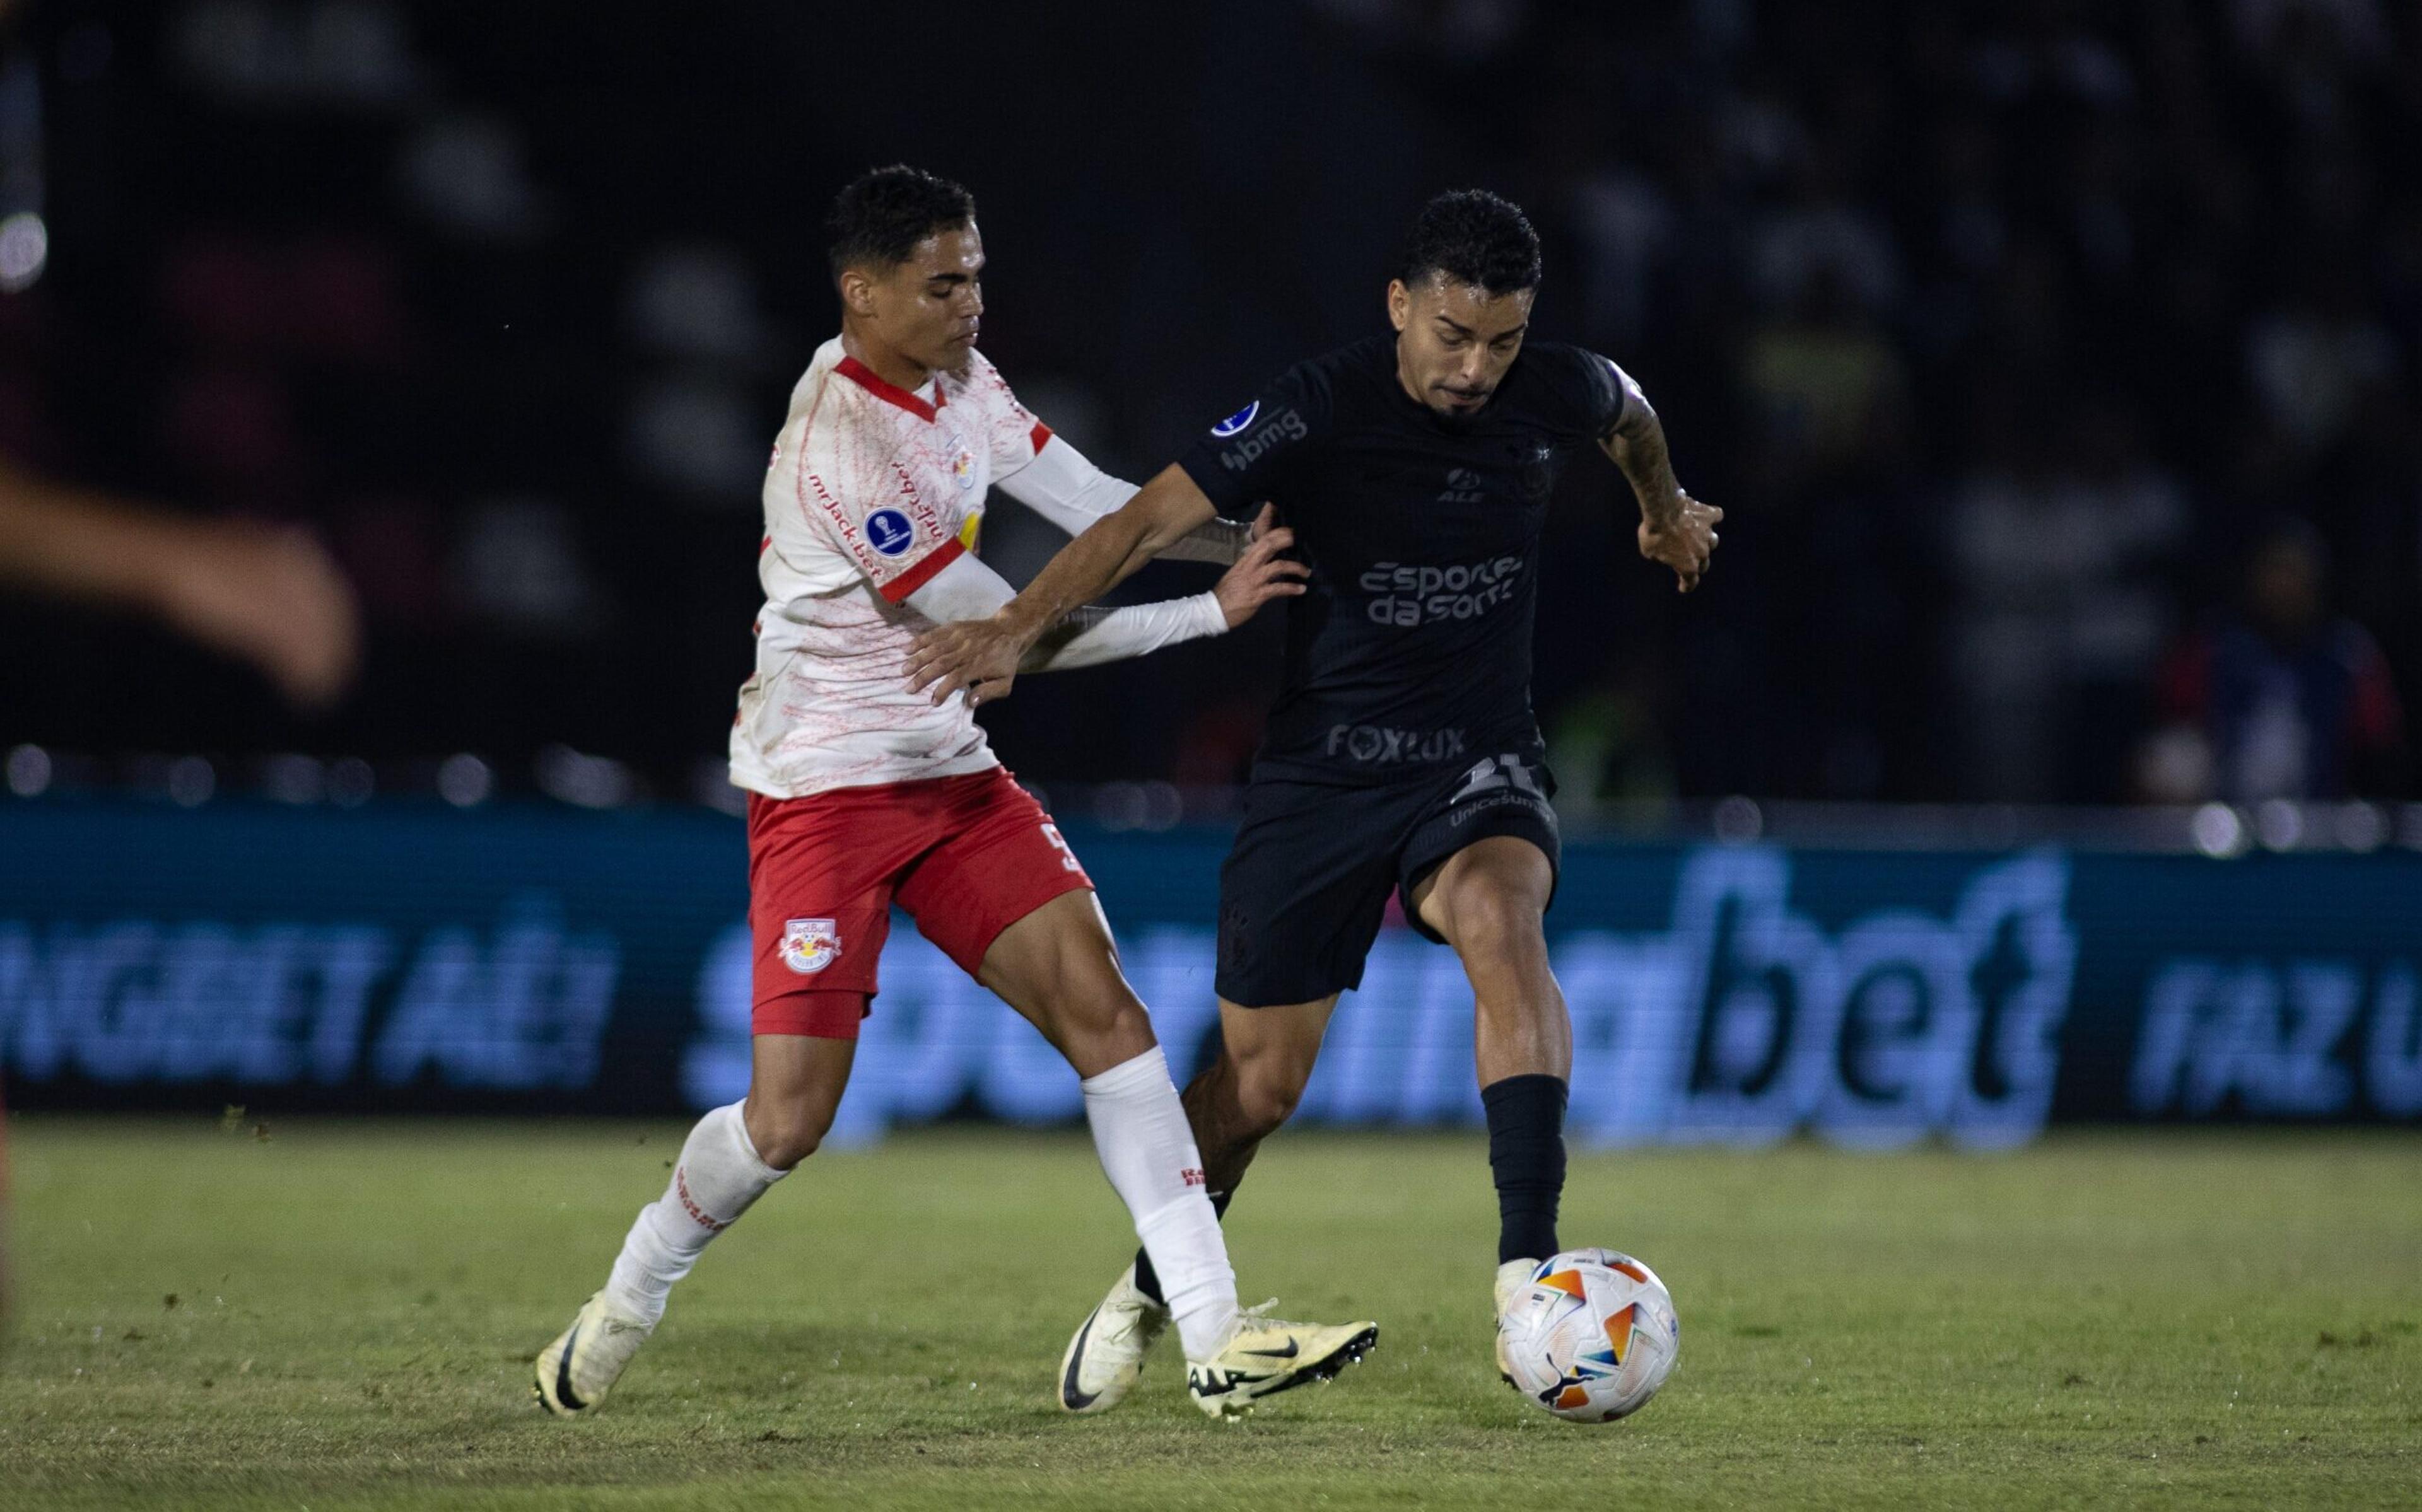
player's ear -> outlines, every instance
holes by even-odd
[[[862,318],[872,317],[874,312],[874,285],[862,270],[854,267],[843,270],[837,280],[838,290],[844,307],[850,314]]]
[[[1406,329],[1409,319],[1409,289],[1402,279],[1392,279],[1388,287],[1387,297],[1388,310],[1392,328],[1400,334]]]

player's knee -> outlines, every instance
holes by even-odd
[[[777,1171],[788,1171],[796,1167],[816,1151],[828,1127],[828,1121],[822,1128],[809,1123],[784,1129],[768,1139],[761,1149],[761,1157],[766,1165]]]
[[[1457,951],[1467,961],[1517,964],[1544,952],[1543,913],[1538,902],[1518,891],[1494,886],[1477,886],[1466,890],[1453,901],[1450,912],[1450,939]]]
[[[778,1171],[790,1171],[815,1152],[829,1130],[836,1109],[817,1102],[792,1102],[760,1105],[752,1102],[744,1114],[750,1140],[763,1164]]]
[[[1113,974],[1109,982],[1094,984],[1076,995],[1081,1005],[1082,1021],[1089,1032],[1102,1038],[1124,1040],[1140,1037],[1148,1043],[1153,1039],[1149,1012],[1124,981]]]
[[[1242,1062],[1236,1066],[1238,1109],[1255,1138],[1275,1130],[1291,1116],[1300,1100],[1312,1068],[1309,1061],[1271,1054]]]
[[[1114,1064],[1148,1051],[1156,1042],[1148,1011],[1114,974],[1109,981],[1070,981],[1051,1004],[1046,1034],[1075,1061]]]

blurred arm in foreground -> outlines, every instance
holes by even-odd
[[[110,496],[61,488],[0,462],[0,592],[14,585],[75,600],[147,613],[194,641],[246,661],[269,677],[294,705],[308,709],[325,709],[351,684],[359,657],[358,608],[352,589],[326,553],[306,533],[237,522],[189,519],[153,512]]]

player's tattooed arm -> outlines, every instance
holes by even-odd
[[[1201,562],[1228,566],[1240,562],[1254,541],[1253,528],[1250,523],[1215,517],[1184,536],[1159,553],[1160,559]]]
[[[1673,471],[1661,422],[1636,382],[1617,368],[1626,400],[1615,422],[1599,439],[1601,447],[1628,479],[1640,506],[1639,550],[1645,558],[1666,565],[1676,573],[1679,591],[1691,592],[1707,569],[1719,538],[1714,527],[1722,518],[1722,510],[1695,501],[1681,490]]]
[[[1066,670],[1140,656],[1187,640],[1220,634],[1243,623],[1272,599],[1304,592],[1299,579],[1307,569],[1280,555],[1292,544],[1291,532],[1274,528],[1264,533],[1209,592],[1157,602],[1119,606],[1085,605],[1062,617],[1027,647],[1014,675],[975,681],[966,690],[971,705],[1007,696],[1017,674]],[[938,624],[984,620],[1014,598],[1012,585],[974,555],[962,553],[906,598],[906,604]]]
[[[1029,463],[997,479],[997,486],[1073,538],[1124,506],[1140,491],[1135,486],[1102,472],[1063,438],[1053,435]],[[1242,558],[1253,540],[1250,526],[1215,517],[1181,537],[1160,553],[1164,558],[1232,566]]]
[[[1282,528],[1265,528],[1209,593],[1150,604],[1119,606],[1085,605],[1049,628],[1023,655],[1021,672],[1062,670],[1139,656],[1185,640],[1223,633],[1243,624],[1273,599],[1302,594],[1308,567],[1281,555],[1293,544],[1292,533]]]
[[[965,688],[1014,676],[1027,649],[1071,612],[1097,599],[1173,543],[1217,515],[1213,504],[1182,468],[1172,464],[1118,510],[1095,522],[1062,549],[1031,583],[996,614],[982,620],[939,625],[918,638],[907,667],[912,690],[928,692],[937,704]]]
[[[1626,475],[1638,498],[1644,522],[1666,526],[1679,516],[1682,492],[1673,472],[1660,420],[1635,380],[1617,369],[1624,401],[1615,420],[1599,438],[1601,447]]]

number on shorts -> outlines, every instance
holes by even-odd
[[[1062,853],[1063,869],[1073,872],[1080,871],[1081,867],[1073,852],[1055,824],[1046,822],[1041,826],[1042,833],[1049,844]]]
[[[1520,758],[1513,754],[1483,758],[1467,772],[1464,784],[1449,800],[1450,805],[1483,793],[1511,787],[1522,793],[1544,800],[1545,796]]]

